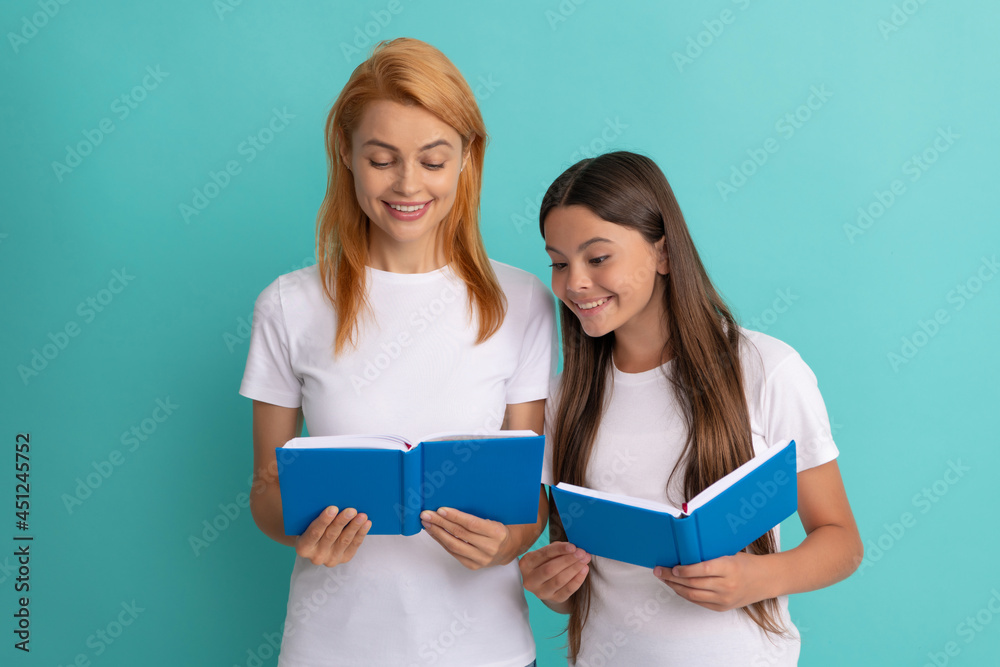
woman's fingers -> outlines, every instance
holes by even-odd
[[[348,561],[353,557],[371,526],[365,514],[359,514],[353,507],[338,512],[336,507],[329,507],[314,520],[296,542],[296,554],[309,559],[314,564],[332,566]]]

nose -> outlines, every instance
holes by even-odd
[[[419,171],[411,164],[405,161],[402,161],[396,173],[396,180],[393,186],[393,191],[402,196],[407,196],[416,194],[422,187],[419,181]]]
[[[570,262],[566,268],[567,274],[567,280],[566,287],[570,293],[583,294],[589,290],[592,284],[585,266],[575,262]]]

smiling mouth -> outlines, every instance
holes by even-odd
[[[579,309],[584,311],[593,309],[601,306],[605,304],[611,297],[606,297],[592,301],[582,303],[578,302],[573,302]]]
[[[425,202],[421,204],[411,205],[394,204],[387,202],[386,203],[389,207],[395,210],[402,212],[413,212],[421,210],[430,202]]]

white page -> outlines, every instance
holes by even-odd
[[[410,447],[402,436],[385,435],[359,434],[357,435],[323,436],[300,437],[294,438],[284,445],[285,449],[310,448],[367,448],[406,451]]]
[[[707,487],[687,504],[688,514],[692,513],[697,509],[710,501],[768,461],[779,453],[783,451],[790,441],[786,441],[769,448],[764,452],[743,464],[726,476]]]
[[[603,492],[566,483],[558,483],[556,488],[576,493],[582,495],[658,512],[670,514],[675,517],[679,517],[683,514],[682,511],[670,505],[624,495]]]
[[[465,432],[443,432],[437,433],[421,438],[421,442],[428,441],[459,440],[498,439],[506,438],[527,437],[537,436],[536,432],[529,430],[498,430],[472,434]]]
[[[408,443],[406,439],[399,435],[357,434],[355,435],[323,436],[300,437],[294,438],[285,444],[284,448],[363,448],[401,450],[405,451],[417,443]],[[536,432],[529,430],[507,430],[505,431],[491,431],[475,434],[464,432],[444,432],[433,434],[420,439],[420,441],[445,440],[499,439],[505,438],[537,436]]]

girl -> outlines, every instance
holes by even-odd
[[[478,431],[501,428],[541,430],[551,369],[555,308],[546,288],[533,275],[487,259],[478,228],[480,183],[487,135],[472,92],[454,65],[436,49],[410,38],[377,45],[371,57],[356,69],[328,115],[326,132],[329,167],[328,191],[317,220],[318,264],[280,277],[257,298],[248,360],[240,393],[253,399],[254,483],[250,510],[263,533],[296,550],[279,665],[505,665],[523,667],[536,657],[516,560],[539,536],[549,510],[543,492],[537,525],[506,526],[447,508],[421,516],[425,531],[414,537],[366,536],[371,524],[361,508],[328,508],[300,537],[284,535],[274,449],[300,434],[304,417],[311,435],[395,433],[413,438],[436,431]]]
[[[550,544],[520,559],[524,586],[554,610],[568,615],[569,660],[576,665],[795,665],[800,638],[787,613],[787,595],[828,586],[847,577],[859,564],[863,549],[835,460],[838,454],[814,375],[793,349],[772,337],[740,328],[708,278],[665,176],[649,158],[623,151],[581,161],[562,174],[547,191],[540,208],[540,226],[552,264],[552,289],[560,301],[565,369],[547,412],[546,483],[562,482],[679,505],[769,446],[795,438],[798,450],[798,513],[808,537],[796,548],[780,553],[777,527],[737,555],[686,566],[649,569],[591,556],[567,543],[557,508],[551,508]]]

